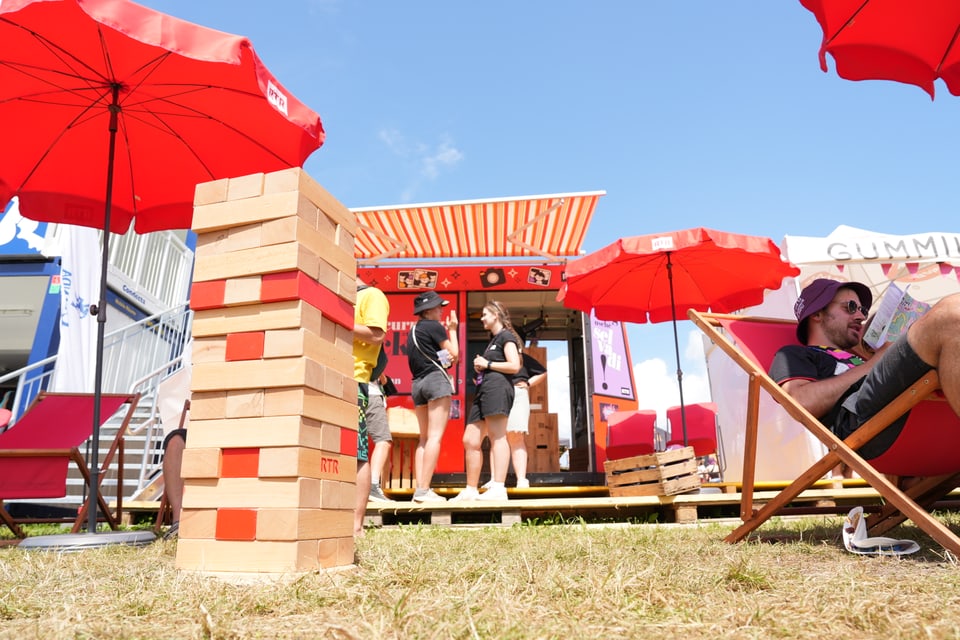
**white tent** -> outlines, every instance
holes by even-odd
[[[819,278],[864,282],[872,289],[875,302],[890,282],[895,281],[901,289],[907,286],[913,298],[932,303],[949,294],[960,292],[960,234],[935,232],[899,236],[879,233],[841,225],[826,237],[785,236],[782,247],[785,257],[801,269],[801,275],[785,282],[782,288],[768,293],[763,305],[744,311],[750,315],[793,318],[793,305],[801,289],[812,280]],[[769,398],[761,396],[757,469],[756,480],[761,481],[793,480],[824,454],[823,446]],[[737,482],[742,479],[747,376],[719,349],[705,344],[712,396],[717,404],[726,465],[724,480]]]

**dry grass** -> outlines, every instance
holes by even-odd
[[[715,524],[697,526],[641,525],[617,526],[556,525],[474,529],[415,527],[371,531],[358,544],[358,570],[308,575],[273,584],[235,585],[174,570],[175,542],[159,542],[147,548],[110,547],[71,555],[0,548],[0,637],[24,639],[89,638],[622,638],[637,637],[682,638],[960,638],[960,567],[911,526],[899,529],[896,536],[918,538],[924,551],[906,559],[857,557],[843,551],[838,518],[776,522],[763,529],[764,542],[729,545],[720,541],[730,526]]]

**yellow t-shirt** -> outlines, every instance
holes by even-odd
[[[382,291],[373,287],[367,287],[358,292],[355,310],[355,326],[362,325],[370,327],[380,328],[386,331],[388,322],[389,310],[389,303]],[[372,371],[377,362],[381,346],[377,344],[371,344],[355,338],[353,342],[354,370],[354,379],[358,382],[369,382]]]

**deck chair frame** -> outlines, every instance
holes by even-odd
[[[791,397],[752,359],[746,356],[722,331],[722,320],[761,322],[795,323],[788,320],[708,313],[691,310],[687,316],[748,374],[747,405],[742,484],[741,525],[726,537],[727,542],[736,542],[742,540],[773,516],[784,510],[804,491],[808,489],[841,461],[859,474],[886,502],[879,512],[868,517],[867,525],[871,535],[877,535],[908,519],[956,556],[960,557],[960,538],[927,511],[932,504],[958,485],[960,473],[924,478],[905,491],[898,486],[898,481],[887,477],[858,454],[857,450],[900,416],[920,402],[931,398],[940,387],[937,370],[930,371],[843,441]],[[758,510],[753,507],[761,390],[765,392],[826,446],[827,453]]]
[[[140,392],[129,394],[102,394],[103,397],[111,397],[124,400],[120,407],[127,406],[120,426],[107,453],[99,464],[97,495],[99,508],[100,519],[105,520],[113,530],[117,529],[121,521],[123,504],[124,439],[135,411],[140,399]],[[59,518],[15,518],[5,509],[4,500],[0,498],[0,520],[19,538],[27,537],[20,524],[48,522],[73,522],[71,532],[76,533],[86,524],[92,491],[91,479],[87,462],[80,450],[81,446],[69,448],[41,448],[0,449],[0,463],[3,459],[20,458],[67,457],[78,470],[83,480],[85,497],[77,513],[76,518],[67,517]],[[101,489],[108,470],[115,458],[117,462],[118,476],[115,509],[111,510]],[[41,391],[24,414],[25,417],[34,405],[49,398],[68,396],[88,396],[92,398],[94,394],[61,393]],[[107,422],[113,415],[100,416],[102,424]]]

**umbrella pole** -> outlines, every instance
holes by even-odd
[[[110,231],[115,150],[115,142],[118,128],[119,96],[119,85],[113,84],[113,99],[110,109],[108,158],[106,188],[99,299],[96,309],[90,309],[97,317],[97,333],[95,367],[93,421],[92,448],[90,467],[90,499],[87,528],[88,533],[96,533],[99,508],[99,452],[103,366],[103,357],[106,317],[106,297]],[[118,482],[122,482],[123,478],[118,478]]]
[[[682,382],[682,372],[680,360],[676,312],[675,305],[672,270],[671,252],[667,252],[667,268],[669,288],[670,293],[672,318],[675,352],[675,356],[677,365],[677,375],[680,403],[683,440],[684,446],[687,446],[687,432],[685,416],[685,409]]]

